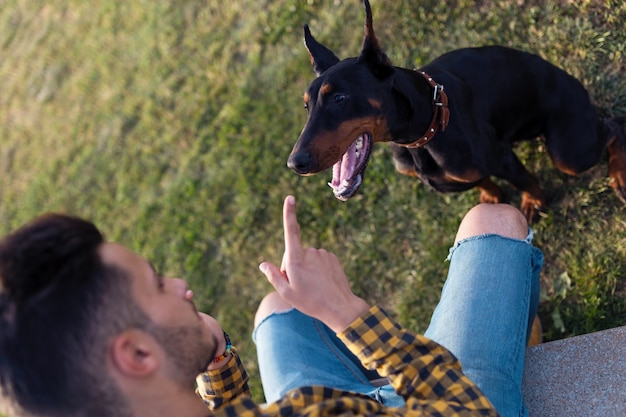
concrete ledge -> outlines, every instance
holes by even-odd
[[[593,416],[611,417],[626,416],[626,326],[569,338],[530,347],[526,351],[523,391],[530,417]]]

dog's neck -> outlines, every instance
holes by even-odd
[[[432,90],[432,96],[433,116],[425,132],[412,142],[408,143],[396,143],[400,146],[408,148],[418,148],[425,145],[434,137],[438,130],[445,131],[449,121],[448,98],[443,85],[436,83],[434,79],[429,75],[422,71],[417,71],[428,83]]]

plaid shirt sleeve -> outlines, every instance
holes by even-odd
[[[202,373],[196,378],[197,388],[196,393],[200,396],[211,410],[216,410],[238,397],[242,395],[250,395],[250,391],[248,385],[249,376],[245,370],[235,347],[233,346],[231,350],[232,354],[227,364],[220,368]]]
[[[460,362],[446,348],[423,336],[415,334],[403,328],[388,316],[382,308],[373,305],[367,313],[352,323],[350,327],[338,335],[345,344],[361,361],[366,368],[377,371],[389,379],[396,392],[404,397],[408,409],[428,409],[435,415],[457,415],[458,410],[478,411],[483,415],[498,415],[489,401],[473,382],[462,373]]]

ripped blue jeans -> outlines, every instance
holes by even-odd
[[[424,334],[451,350],[460,360],[465,374],[474,381],[491,401],[502,416],[527,416],[521,392],[525,349],[539,302],[539,275],[544,257],[540,250],[531,245],[532,230],[525,241],[507,238],[492,234],[471,237],[454,244],[449,255],[450,267],[440,300],[434,312],[429,326]],[[324,324],[292,309],[287,311],[271,314],[254,329],[253,338],[256,344],[261,378],[267,403],[276,401],[292,388],[313,385],[322,385],[366,394],[391,407],[404,405],[404,401],[388,383],[381,386],[371,384],[379,375],[363,368],[358,360]]]

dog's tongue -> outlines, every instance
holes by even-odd
[[[361,174],[354,176],[357,163],[357,145],[362,146],[362,139],[359,140],[355,141],[350,147],[340,160],[333,165],[333,174],[332,181],[328,184],[333,190],[335,196],[339,199],[345,200],[351,196],[354,189],[360,185],[361,181]]]

